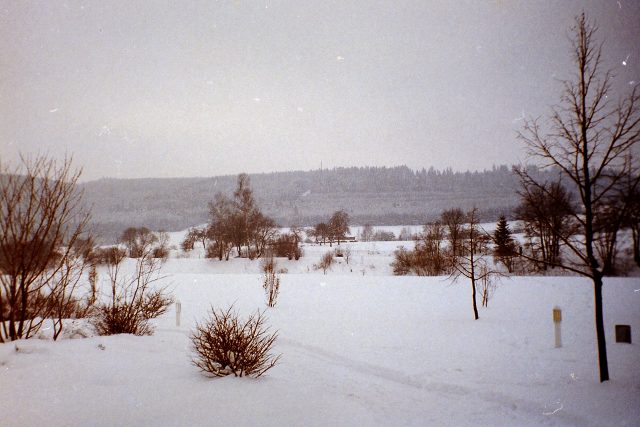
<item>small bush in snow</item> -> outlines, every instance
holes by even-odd
[[[327,269],[330,269],[332,265],[334,262],[334,256],[333,252],[330,251],[323,254],[318,264],[315,264],[314,267],[316,269],[321,269],[323,270],[323,274],[326,274]]]
[[[240,321],[232,306],[225,310],[216,310],[212,308],[210,316],[203,324],[197,323],[195,331],[190,335],[195,356],[192,360],[195,366],[207,374],[219,377],[230,375],[259,377],[274,366],[282,355],[273,356],[270,352],[277,337],[277,332],[270,333],[269,328],[265,324],[265,318],[262,312],[258,311],[250,316],[246,321]]]
[[[280,278],[276,271],[277,264],[272,256],[263,260],[262,268],[264,273],[263,288],[265,291],[268,307],[273,307],[276,305],[278,294],[279,294]]]

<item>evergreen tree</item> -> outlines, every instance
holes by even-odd
[[[497,261],[502,262],[511,273],[512,271],[512,257],[516,255],[515,247],[515,243],[512,237],[512,233],[506,220],[505,216],[500,216],[493,238],[495,246],[494,249],[494,255]]]

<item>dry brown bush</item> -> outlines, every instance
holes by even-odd
[[[277,331],[270,334],[270,328],[264,324],[266,320],[262,312],[258,311],[253,314],[244,322],[239,319],[232,306],[225,310],[217,310],[212,307],[210,317],[203,323],[196,323],[196,327],[191,336],[192,345],[196,356],[192,359],[194,365],[206,374],[218,377],[230,375],[259,377],[274,366],[279,360],[281,355],[274,356],[270,353],[277,337]]]

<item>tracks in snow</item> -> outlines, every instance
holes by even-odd
[[[356,360],[316,346],[306,344],[279,336],[278,344],[294,348],[313,358],[325,361],[361,375],[373,377],[423,393],[450,396],[453,400],[466,399],[472,400],[478,399],[500,409],[507,415],[516,415],[515,419],[524,419],[536,424],[555,425],[577,425],[581,426],[590,425],[589,420],[568,412],[564,408],[549,412],[549,407],[538,403],[493,391],[489,387],[484,389],[433,381],[426,381],[417,375],[411,375],[405,372],[395,369],[379,366],[366,362]]]

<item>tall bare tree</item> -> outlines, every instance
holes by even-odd
[[[485,233],[479,229],[479,219],[477,207],[467,213],[466,226],[462,228],[461,234],[465,235],[465,239],[460,242],[459,251],[453,262],[453,268],[452,277],[456,280],[462,277],[468,278],[471,284],[472,296],[472,308],[475,321],[479,318],[477,303],[477,292],[480,284],[490,282],[491,276],[495,276],[499,272],[492,270],[484,255],[481,246],[484,241]],[[483,304],[485,302],[483,294]]]
[[[580,207],[572,216],[581,229],[581,236],[558,235],[570,253],[568,257],[559,262],[557,266],[590,278],[593,283],[596,333],[599,364],[600,381],[607,381],[609,377],[602,302],[603,267],[596,250],[596,226],[599,222],[599,215],[603,212],[615,187],[628,176],[637,176],[638,161],[630,161],[632,149],[640,138],[640,107],[637,86],[625,97],[616,103],[612,103],[612,71],[603,70],[602,45],[596,41],[596,26],[583,14],[577,17],[572,32],[572,56],[576,69],[572,80],[563,81],[564,88],[560,101],[552,110],[548,126],[544,126],[537,120],[527,120],[519,136],[528,149],[529,155],[543,166],[554,168],[559,171],[563,179],[578,191]],[[523,169],[518,170],[524,188],[536,188],[546,192],[545,185]],[[637,178],[631,187],[638,188]]]
[[[213,201],[209,203],[210,220],[207,230],[207,236],[212,242],[212,249],[211,254],[217,256],[221,261],[223,258],[228,261],[233,244],[233,227],[231,223],[231,218],[233,217],[234,209],[233,202],[222,193],[217,193]]]
[[[60,162],[41,156],[34,159],[21,158],[21,164],[13,168],[6,165],[0,167],[0,342],[29,338],[39,331],[44,319],[55,317],[61,304],[65,305],[71,298],[83,270],[87,265],[86,260],[75,251],[76,243],[82,236],[90,216],[82,204],[82,193],[76,190],[76,184],[81,172],[72,170],[72,160],[67,158]],[[56,338],[63,325],[57,321],[54,332]],[[52,303],[57,298],[57,304]]]

